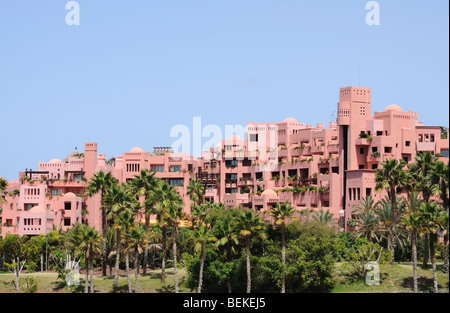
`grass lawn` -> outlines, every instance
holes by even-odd
[[[400,292],[412,292],[412,275],[413,271],[411,263],[403,263],[391,265],[388,264],[380,265],[381,277],[380,285],[376,286],[366,286],[364,280],[352,280],[347,276],[343,275],[343,270],[342,263],[336,263],[336,273],[334,277],[336,282],[335,287],[329,292],[340,293],[355,293],[359,292],[370,293],[389,292],[387,293]],[[71,287],[70,291],[67,287],[61,287],[60,282],[57,278],[57,274],[53,272],[40,272],[36,273],[23,274],[22,277],[35,277],[38,281],[38,293],[68,293],[73,292],[84,293],[84,271],[80,275],[80,285]],[[173,268],[166,269],[166,283],[162,285],[160,280],[161,270],[149,271],[145,277],[141,275],[139,277],[139,284],[140,292],[145,293],[174,293],[174,277]],[[112,286],[113,276],[102,276],[96,275],[94,278],[94,288],[97,293],[128,293],[127,279],[126,275],[120,275],[118,286],[113,290]],[[418,276],[419,290],[424,291],[433,291],[432,271],[431,265],[425,270],[420,263],[418,270]],[[14,278],[11,273],[0,273],[0,293],[13,293],[16,291],[10,283]],[[448,292],[449,288],[449,275],[442,274],[442,263],[437,265],[438,275],[439,290]],[[185,287],[185,283],[187,276],[185,269],[179,269],[178,273],[179,279],[180,292],[185,293],[196,292]],[[131,276],[132,287],[134,291],[134,271]]]
[[[413,292],[413,268],[412,263],[395,263],[394,265],[384,264],[380,265],[380,285],[376,285],[368,286],[363,279],[357,280],[351,280],[341,272],[342,267],[342,263],[337,263],[336,267],[337,271],[335,275],[336,283],[335,287],[330,292],[344,293],[349,292],[390,292]],[[431,264],[425,270],[420,263],[418,269],[418,285],[419,291],[432,291],[433,289],[432,271]],[[442,263],[438,263],[437,268],[438,286],[440,291],[444,291],[448,292],[449,288],[449,275],[442,273]]]
[[[84,293],[84,272],[80,272],[80,285],[69,288],[60,285],[61,280],[57,280],[57,274],[53,272],[39,272],[35,273],[26,273],[20,277],[35,277],[38,281],[38,293],[66,293],[75,292]],[[174,272],[172,267],[166,270],[166,283],[162,284],[160,279],[162,270],[148,271],[146,276],[139,275],[139,288],[141,293],[160,293],[175,292],[174,281]],[[114,276],[94,276],[94,291],[100,293],[128,293],[127,279],[126,275],[120,275],[118,285],[113,291],[112,285]],[[14,278],[13,274],[9,273],[0,273],[0,293],[8,293],[15,292],[14,287],[9,284]],[[191,292],[184,284],[187,278],[185,269],[178,269],[178,275],[180,292],[185,293]],[[133,292],[135,286],[134,271],[130,273]]]

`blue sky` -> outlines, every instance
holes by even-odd
[[[85,142],[99,142],[99,152],[111,157],[138,145],[148,152],[155,146],[169,146],[176,138],[169,137],[173,125],[182,124],[192,127],[193,116],[201,116],[203,125],[214,124],[221,126],[257,122],[276,122],[291,116],[304,124],[329,123],[335,114],[339,88],[357,84],[372,88],[372,111],[381,111],[391,103],[419,113],[419,120],[428,125],[448,125],[449,105],[449,2],[445,0],[423,1],[380,1],[380,26],[368,26],[365,21],[367,1],[353,0],[330,1],[266,0],[80,0],[80,26],[69,26],[65,24],[67,0],[1,0],[0,5],[0,118],[2,133],[0,153],[0,176],[17,180],[19,171],[28,168],[37,169],[37,163],[55,158],[63,158],[77,146],[82,152]]]

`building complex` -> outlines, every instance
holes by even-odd
[[[98,154],[98,143],[85,143],[84,152],[75,151],[63,160],[53,159],[48,162],[39,162],[37,170],[27,169],[19,173],[19,179],[10,182],[4,193],[5,200],[0,215],[2,237],[7,233],[23,235],[35,235],[48,233],[54,227],[66,229],[76,222],[86,223],[101,230],[100,195],[89,198],[83,196],[89,181],[97,171],[109,172],[122,183],[132,179],[144,168],[155,172],[155,176],[174,186],[184,199],[184,212],[189,213],[191,202],[186,190],[191,179],[201,180],[205,186],[205,201],[221,202],[230,207],[242,207],[265,213],[277,202],[289,201],[299,212],[303,210],[329,210],[338,220],[342,229],[347,229],[347,221],[352,218],[354,208],[364,197],[371,196],[377,201],[385,197],[385,192],[375,190],[375,173],[381,162],[389,158],[404,159],[409,163],[414,161],[416,154],[429,151],[448,162],[449,154],[449,139],[442,136],[442,126],[424,126],[418,119],[418,113],[403,110],[397,105],[388,105],[383,112],[371,112],[371,89],[353,86],[340,89],[336,121],[330,122],[326,128],[324,124],[308,125],[298,122],[294,117],[273,123],[247,123],[245,138],[232,136],[224,140],[217,146],[196,156],[173,152],[171,147],[155,147],[151,153],[137,147],[109,159],[103,154]]]

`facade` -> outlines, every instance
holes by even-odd
[[[375,173],[381,162],[389,158],[405,159],[408,163],[413,162],[417,153],[430,151],[447,163],[449,155],[449,140],[441,138],[442,127],[426,126],[419,122],[417,113],[403,110],[397,105],[390,105],[382,112],[371,113],[371,89],[362,87],[340,88],[337,119],[329,123],[326,129],[324,124],[306,125],[291,117],[277,123],[247,123],[245,139],[234,135],[224,140],[216,147],[202,153],[201,157],[172,153],[171,147],[156,147],[153,152],[146,152],[138,147],[107,160],[105,154],[98,154],[98,143],[86,143],[82,154],[76,150],[64,160],[54,159],[48,162],[39,162],[37,171],[27,169],[19,174],[20,180],[10,182],[5,194],[6,201],[0,214],[2,226],[2,237],[7,233],[26,235],[47,234],[53,227],[65,229],[77,221],[86,223],[101,230],[100,196],[89,198],[83,197],[88,180],[98,171],[110,172],[121,182],[125,182],[138,175],[141,169],[148,169],[155,172],[155,176],[176,187],[184,201],[184,212],[190,212],[190,200],[186,189],[191,179],[201,180],[205,185],[205,201],[221,202],[230,207],[240,206],[258,211],[268,220],[267,212],[277,202],[289,201],[299,212],[303,210],[329,210],[339,221],[341,228],[348,229],[346,221],[351,220],[354,207],[359,204],[362,198],[370,195],[377,201],[384,197],[386,193],[375,191]]]

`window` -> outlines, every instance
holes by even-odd
[[[360,107],[360,115],[363,116],[364,116],[366,112],[365,107]]]
[[[65,202],[64,205],[64,209],[67,210],[71,210],[71,202]]]
[[[410,141],[406,141],[405,144],[405,146],[409,147],[411,143]]]
[[[181,172],[181,165],[172,165],[174,166],[170,166],[169,171],[172,172]]]
[[[33,204],[29,203],[24,205],[24,210],[27,211],[31,210],[31,208],[32,208],[38,205],[39,204]]]
[[[378,136],[382,136],[383,132],[381,131],[377,131],[376,134]]]
[[[71,219],[69,218],[64,218],[64,226],[70,226],[71,224]]]
[[[257,142],[258,140],[258,134],[250,134],[250,141],[253,142]]]
[[[374,153],[378,151],[378,147],[374,146],[376,147],[372,147],[372,153]]]
[[[365,153],[365,149],[364,148],[360,148],[360,154],[364,154]]]
[[[169,181],[169,185],[174,186],[183,186],[183,179],[170,179]]]
[[[362,164],[360,164],[359,167],[359,169],[363,169],[366,167]]]
[[[248,159],[244,159],[242,162],[242,166],[248,167],[251,166],[252,162],[252,161]]]
[[[152,165],[151,167],[151,171],[156,172],[164,172],[164,165]]]
[[[366,188],[366,197],[372,196],[371,195],[371,193],[372,189],[370,188]]]
[[[226,178],[227,182],[237,182],[237,174],[233,173],[228,173],[227,175],[226,173]]]
[[[225,165],[227,167],[237,167],[238,165],[238,160],[226,160]]]
[[[378,164],[372,164],[372,169],[377,169],[378,168]]]
[[[387,153],[392,153],[392,147],[386,147],[388,146],[384,147],[384,152]]]
[[[51,194],[53,196],[62,196],[62,189],[52,189]]]
[[[443,157],[447,157],[448,159],[449,155],[449,150],[447,149],[443,149],[442,148],[441,153]]]
[[[140,164],[127,164],[126,166],[127,172],[139,172],[140,170]]]

